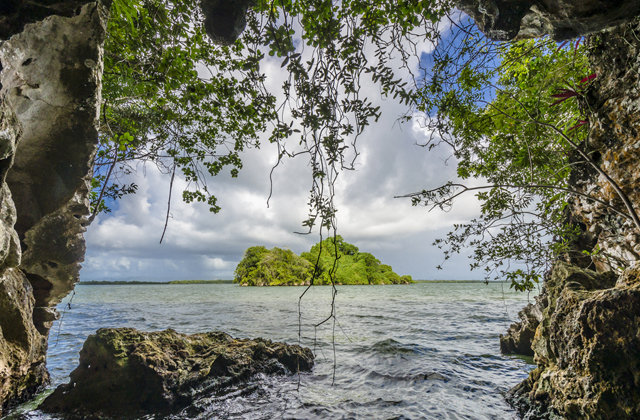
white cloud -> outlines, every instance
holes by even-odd
[[[102,278],[195,279],[232,278],[235,267],[245,249],[254,245],[288,247],[297,253],[307,250],[319,239],[317,235],[299,235],[292,232],[303,231],[301,224],[308,214],[307,202],[311,181],[310,170],[304,156],[284,161],[273,173],[273,195],[267,208],[269,173],[277,158],[277,149],[264,138],[261,150],[248,150],[242,155],[244,166],[236,180],[224,173],[208,182],[223,211],[214,216],[203,203],[186,204],[181,201],[180,192],[187,184],[177,177],[173,190],[170,219],[163,244],[159,244],[166,217],[169,179],[149,166],[144,177],[137,177],[138,193],[122,199],[113,214],[102,215],[90,226],[86,236],[89,251],[81,275],[84,280]],[[364,81],[361,93],[381,106],[382,116],[377,124],[370,126],[358,141],[360,155],[355,170],[341,173],[336,186],[338,233],[364,251],[371,251],[384,263],[391,264],[399,274],[409,274],[416,278],[480,278],[481,274],[469,273],[467,261],[463,256],[444,266],[449,271],[437,272],[434,267],[443,261],[441,252],[430,245],[435,238],[443,237],[453,224],[467,221],[478,214],[478,204],[472,195],[462,196],[451,212],[429,211],[423,207],[412,207],[409,199],[395,199],[394,196],[435,187],[455,178],[455,164],[446,148],[436,148],[431,151],[417,146],[429,133],[415,122],[400,125],[395,120],[407,110],[393,101],[380,99],[379,87],[369,81]],[[268,86],[277,92],[285,76],[278,59],[270,59],[261,65],[269,76]],[[432,46],[425,45],[419,47],[427,53]]]

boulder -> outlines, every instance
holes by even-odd
[[[546,284],[548,293],[543,304],[543,316],[532,343],[538,367],[530,373],[529,378],[510,392],[507,398],[525,419],[553,419],[554,415],[567,420],[590,419],[613,420],[640,419],[640,281],[640,267],[627,270],[620,279],[610,273],[600,274],[558,262]]]
[[[130,328],[101,329],[87,339],[80,353],[80,364],[70,375],[70,384],[61,385],[39,406],[44,412],[61,413],[70,418],[93,418],[98,417],[129,418],[151,413],[167,414],[190,405],[198,398],[219,392],[230,386],[246,380],[259,373],[274,374],[286,374],[310,370],[313,365],[313,355],[309,349],[263,339],[235,339],[223,332],[215,332],[187,335],[178,333],[173,330],[146,333]]]
[[[520,321],[511,325],[508,330],[506,336],[500,335],[500,346],[502,354],[517,354],[530,356],[534,355],[531,345],[537,328],[542,318],[541,305],[537,302],[534,304],[530,303],[519,312]]]

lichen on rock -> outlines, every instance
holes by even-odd
[[[504,336],[500,334],[500,346],[502,354],[515,354],[533,356],[532,342],[537,328],[542,318],[541,304],[537,301],[535,304],[530,303],[518,313],[520,321],[511,325]],[[541,297],[537,297],[538,301]]]
[[[44,402],[39,408],[47,412],[62,413],[71,417],[87,418],[104,416],[118,418],[130,418],[146,413],[169,413],[192,404],[197,398],[223,391],[227,387],[249,379],[257,373],[284,374],[310,370],[313,365],[313,356],[310,350],[296,345],[289,345],[259,338],[254,340],[236,339],[223,332],[215,332],[187,335],[170,330],[146,333],[130,328],[101,329],[87,339],[80,353],[79,366],[70,375],[70,384],[61,385]]]
[[[636,281],[638,277],[637,268],[630,269],[625,275],[625,280],[616,282],[617,278],[611,272],[602,274],[557,262],[546,285],[548,292],[544,303],[543,318],[533,340],[534,358],[538,366],[524,383],[513,389],[508,398],[523,416],[534,419],[555,415],[568,419],[640,419],[640,321],[640,283]]]

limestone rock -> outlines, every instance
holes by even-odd
[[[24,400],[30,397],[48,383],[49,377],[45,364],[46,338],[37,331],[32,321],[32,312],[35,304],[30,283],[18,269],[12,268],[5,270],[0,279],[0,416],[4,408]]]
[[[637,163],[640,158],[640,135],[637,127],[640,123],[640,59],[640,21],[615,30],[600,33],[589,38],[588,43],[589,59],[592,70],[597,76],[584,95],[579,99],[589,121],[589,136],[586,142],[589,146],[589,151],[607,173],[623,190],[639,212],[640,205],[640,168]],[[622,217],[603,205],[583,198],[575,198],[571,204],[572,216],[584,224],[586,233],[594,237],[601,252],[592,259],[597,271],[623,270],[636,261],[640,261],[640,235],[632,221]],[[577,165],[569,181],[574,189],[590,195],[623,211],[628,212],[612,185],[590,167],[585,165]]]
[[[537,328],[542,318],[541,305],[538,303],[534,304],[530,303],[518,313],[520,321],[510,326],[505,336],[500,335],[500,345],[502,354],[517,354],[531,356],[535,355],[531,346]]]
[[[50,380],[45,365],[48,331],[57,316],[54,306],[73,288],[84,253],[83,233],[88,220],[87,182],[96,146],[103,43],[109,1],[89,3],[83,0],[37,1],[9,0],[0,3],[0,38],[12,38],[0,43],[0,408],[14,404],[31,396]]]
[[[246,24],[246,15],[248,8],[254,4],[256,0],[236,0],[232,1],[222,0],[201,0],[201,8],[205,18],[205,30],[214,43],[222,45],[230,45],[237,39],[245,28]]]
[[[528,379],[510,393],[509,400],[526,418],[537,419],[554,413],[570,420],[575,419],[640,419],[640,283],[636,282],[637,271],[627,273],[628,282],[616,282],[616,277],[610,273],[599,275],[592,271],[581,269],[559,262],[555,266],[547,284],[548,294],[543,311],[543,319],[535,334],[533,347],[538,368],[531,373]]]
[[[26,25],[23,32],[15,35],[0,46],[0,60],[3,64],[0,79],[4,101],[14,112],[22,133],[13,157],[13,165],[7,175],[7,182],[17,207],[17,221],[15,227],[20,239],[23,255],[21,268],[32,283],[40,315],[56,304],[73,289],[85,251],[83,235],[89,217],[88,188],[98,136],[98,120],[102,67],[102,46],[106,31],[106,21],[109,2],[94,2],[80,7],[70,18],[52,16],[39,23]],[[51,322],[40,316],[37,320],[37,328],[45,334]]]
[[[537,38],[548,35],[557,40],[563,40],[585,35],[631,22],[640,11],[640,1],[636,0],[456,0],[457,6],[471,16],[479,27],[488,37],[498,40]]]
[[[146,333],[129,328],[101,329],[87,339],[80,353],[79,367],[70,374],[70,384],[59,386],[39,408],[47,412],[63,413],[71,417],[89,418],[103,416],[119,418],[139,416],[143,413],[168,413],[189,405],[197,398],[223,389],[228,386],[248,379],[256,373],[280,374],[310,370],[313,365],[313,355],[309,349],[262,339],[249,340],[234,339],[226,333],[218,332],[189,335],[180,334],[172,330]]]
[[[25,24],[34,23],[43,20],[48,17],[54,15],[69,17],[75,16],[79,7],[93,0],[3,0],[0,4],[0,39],[8,39],[13,35],[23,31]]]

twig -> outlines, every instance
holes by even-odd
[[[165,222],[163,232],[160,240],[160,244],[161,244],[165,235],[167,229],[169,216],[170,216],[170,211],[171,201],[172,189],[174,181],[176,169],[177,165],[174,165],[171,178],[170,185],[168,203]]]

